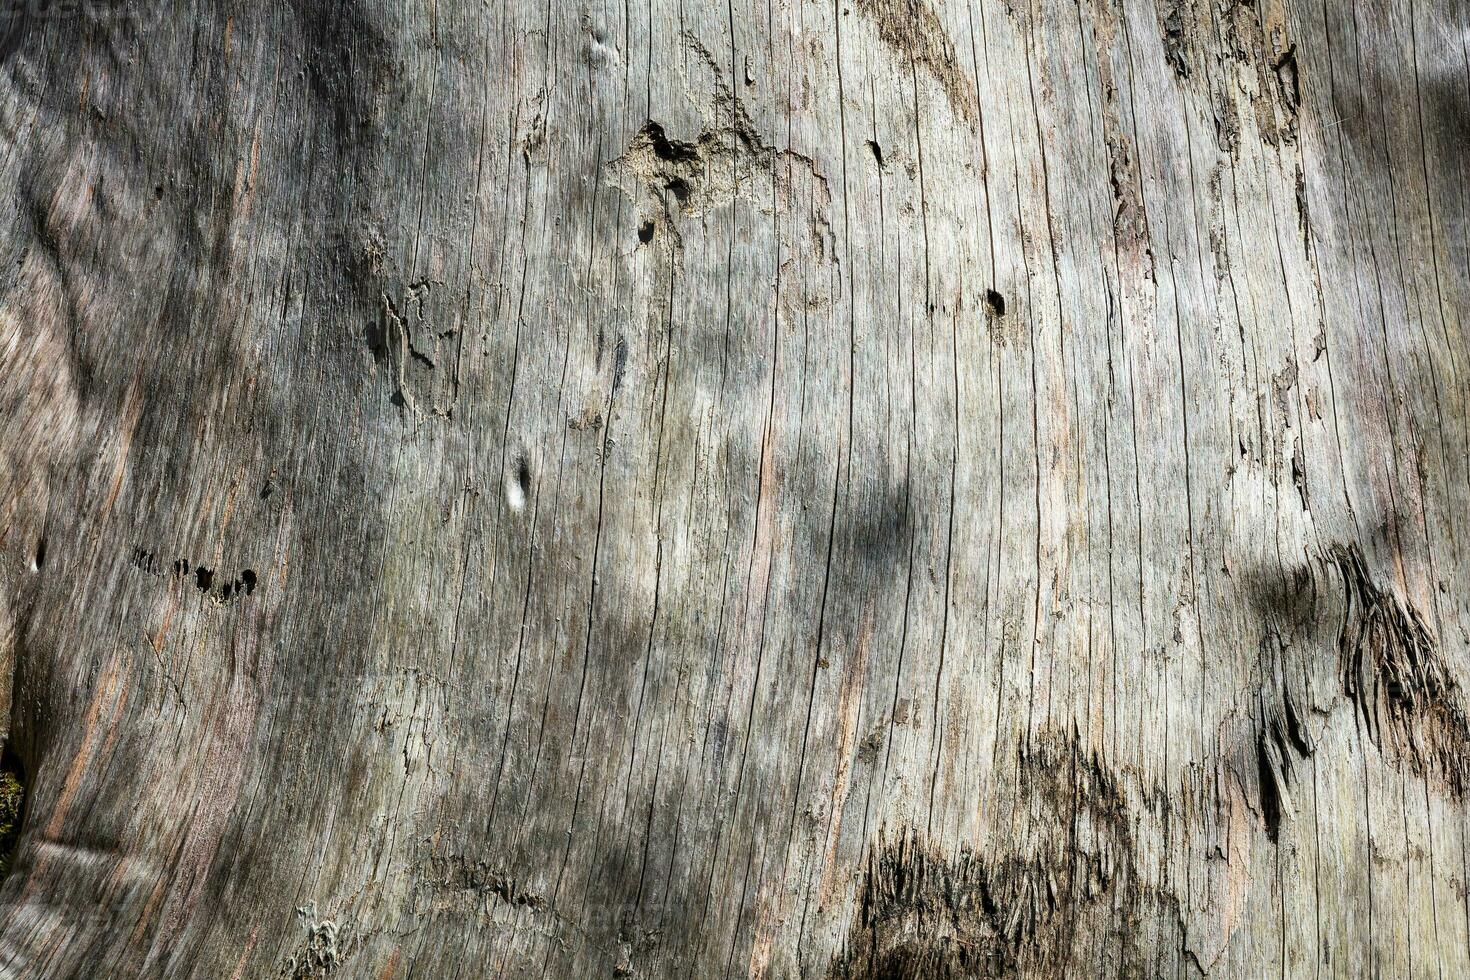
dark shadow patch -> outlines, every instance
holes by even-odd
[[[913,503],[907,478],[895,485],[860,488],[853,502],[853,515],[847,530],[852,555],[865,567],[883,570],[905,567],[909,560],[914,524]]]
[[[1303,563],[1289,568],[1274,567],[1247,571],[1242,577],[1242,586],[1253,610],[1265,619],[1270,628],[1284,637],[1305,638],[1313,632],[1327,613],[1326,604],[1327,597],[1317,571],[1322,566]]]
[[[1470,100],[1461,74],[1455,71],[1433,73],[1418,80],[1423,101],[1423,121],[1426,132],[1425,150],[1430,173],[1459,174],[1470,160],[1470,144],[1463,135],[1470,131]]]
[[[326,115],[335,145],[343,153],[363,146],[373,139],[376,130],[375,107],[390,78],[391,64],[388,45],[379,19],[373,16],[356,0],[326,0],[322,2],[294,5],[301,40],[308,55],[304,60],[307,82],[317,109]]]

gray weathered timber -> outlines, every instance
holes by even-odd
[[[306,0],[148,4],[13,3],[0,31],[0,630],[11,744],[28,786],[23,832],[0,894],[0,977],[49,977],[1458,977],[1470,973],[1470,317],[1470,10],[1462,0],[772,0],[745,3]]]

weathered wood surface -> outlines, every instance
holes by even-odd
[[[1470,600],[1469,12],[1462,0],[792,0],[723,4],[302,0],[268,4],[15,4],[0,41],[0,578],[12,741],[29,785],[23,834],[0,896],[0,973],[7,977],[950,976],[1464,976],[1470,969],[1466,818]]]

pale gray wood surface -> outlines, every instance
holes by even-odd
[[[0,975],[11,977],[1161,976],[1460,977],[1470,972],[1466,863],[1470,660],[1470,230],[1470,12],[1462,0],[769,0],[757,3],[300,0],[291,3],[17,4],[0,34],[0,616],[12,742],[29,784],[24,831],[0,899]]]

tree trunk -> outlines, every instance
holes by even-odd
[[[27,787],[22,827],[0,898],[0,977],[1058,977],[1461,976],[1469,972],[1470,612],[1470,11],[1458,0],[774,0],[754,4],[324,0],[250,4],[23,1],[0,29],[0,621],[13,769]]]

